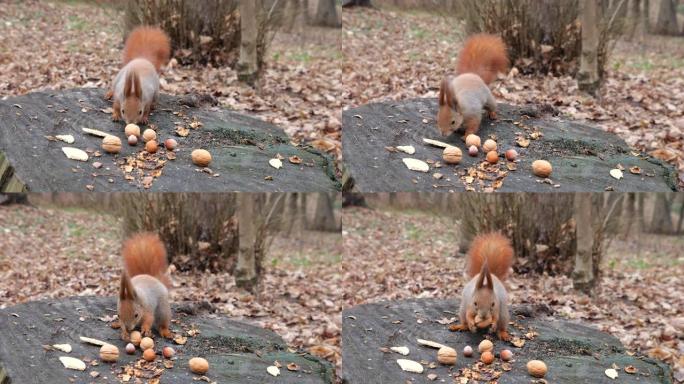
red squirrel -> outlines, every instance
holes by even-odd
[[[477,132],[481,122],[483,110],[488,110],[490,119],[496,119],[496,101],[488,86],[497,76],[498,72],[506,72],[509,62],[504,42],[500,37],[488,34],[477,34],[467,39],[458,59],[456,77],[448,76],[441,81],[438,100],[439,108],[437,119],[439,129],[444,136],[449,135],[463,124],[465,131],[464,137]]]
[[[460,323],[451,329],[456,330],[468,330],[472,332],[489,327],[492,332],[496,333],[500,340],[509,340],[510,336],[507,331],[508,322],[510,317],[508,309],[506,289],[502,282],[506,279],[514,261],[514,251],[508,238],[498,232],[492,232],[475,237],[466,256],[466,276],[470,279],[463,289],[460,311]]]
[[[162,337],[171,338],[172,334],[169,329],[171,318],[171,311],[169,301],[169,290],[171,283],[168,273],[168,268],[165,248],[158,235],[151,233],[141,233],[134,235],[124,242],[122,250],[124,266],[122,274],[117,308],[121,329],[121,337],[125,342],[130,340],[130,332],[140,325],[142,336],[151,336],[153,324],[157,329]]]
[[[159,75],[161,68],[169,61],[171,49],[169,37],[159,27],[141,26],[134,29],[127,38],[123,52],[123,67],[114,79],[111,90],[107,93],[107,98],[113,97],[113,108],[112,117],[114,121],[119,121],[122,117],[126,123],[140,123],[147,124],[151,109],[153,109],[159,93]]]

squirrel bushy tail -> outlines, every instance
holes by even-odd
[[[476,74],[488,85],[495,80],[499,72],[506,73],[509,63],[509,61],[504,42],[500,37],[489,34],[476,34],[467,39],[459,56],[457,66],[457,74],[472,73]]]
[[[505,281],[512,267],[514,260],[514,252],[510,240],[505,236],[498,232],[492,232],[476,236],[472,241],[468,252],[466,256],[466,275],[471,279],[481,272],[485,262],[489,271],[502,281]]]
[[[127,38],[123,52],[123,63],[124,65],[136,58],[143,58],[149,60],[154,66],[159,74],[160,68],[168,63],[171,51],[171,47],[169,38],[165,32],[158,27],[146,26],[139,26],[132,31]]]
[[[122,250],[126,275],[130,278],[135,276],[144,274],[152,276],[156,278],[160,281],[169,289],[172,285],[167,273],[168,267],[166,251],[164,245],[157,234],[148,232],[144,232],[133,235],[124,242]]]

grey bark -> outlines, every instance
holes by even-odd
[[[258,10],[261,5],[261,0],[240,0],[239,5],[241,32],[240,54],[237,67],[239,80],[243,81],[249,84],[253,85],[256,80],[258,72],[258,58],[257,54],[258,32]]]
[[[656,23],[652,31],[657,34],[670,35],[677,35],[680,33],[677,22],[677,16],[676,9],[678,1],[676,0],[660,0]]]
[[[580,61],[580,68],[577,76],[578,84],[580,89],[595,96],[600,84],[598,60],[599,33],[598,26],[598,6],[595,0],[583,0],[580,15],[580,19],[582,27],[582,41]]]
[[[335,0],[317,0],[316,13],[313,19],[313,24],[322,26],[331,27],[341,27],[341,21],[337,11],[336,4]]]

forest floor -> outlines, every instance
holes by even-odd
[[[494,93],[499,101],[517,105],[530,104],[549,104],[568,117],[596,124],[603,130],[616,133],[630,145],[678,167],[680,187],[684,187],[684,107],[684,38],[646,35],[641,41],[619,41],[610,58],[605,81],[599,98],[595,99],[579,91],[576,80],[569,76],[557,77],[552,76],[511,74],[493,84]],[[456,19],[426,12],[358,8],[346,10],[343,14],[344,36],[343,50],[344,106],[348,108],[374,102],[422,97],[436,98],[440,81],[447,74],[453,72],[464,35],[462,22]]]
[[[281,233],[276,235],[267,253],[261,284],[257,293],[252,295],[236,288],[233,276],[228,273],[175,272],[171,275],[173,280],[172,301],[207,301],[217,310],[234,320],[243,321],[272,330],[281,336],[293,348],[306,350],[336,364],[340,361],[341,304],[337,287],[342,285],[339,273],[342,256],[342,240],[339,233],[309,232],[294,229],[291,234]],[[0,207],[0,308],[28,301],[83,295],[112,296],[117,294],[121,269],[120,247],[121,241],[120,220],[112,216],[83,209],[53,209],[42,207],[16,206]]]
[[[522,276],[515,274],[508,280],[511,300],[514,304],[544,304],[552,308],[555,318],[584,323],[614,335],[630,350],[660,359],[673,366],[677,380],[684,383],[684,296],[680,293],[684,282],[684,241],[683,237],[648,235],[641,234],[634,237],[616,238],[612,241],[605,258],[604,274],[593,298],[572,290],[572,280],[565,276]],[[345,255],[342,264],[343,285],[341,291],[344,308],[364,303],[413,298],[459,298],[465,282],[463,276],[464,258],[457,254],[459,234],[453,218],[432,215],[417,211],[405,211],[353,208],[344,208],[344,241]]]
[[[266,58],[267,67],[256,90],[238,81],[236,72],[232,68],[195,65],[183,66],[177,65],[167,69],[163,76],[162,92],[177,95],[192,93],[205,93],[215,96],[221,105],[262,119],[284,128],[294,142],[308,143],[336,157],[340,155],[341,108],[340,29],[295,26],[291,32],[283,30],[276,34]],[[120,8],[104,5],[100,2],[72,1],[4,1],[0,10],[0,97],[49,89],[65,89],[77,87],[107,88],[120,67],[123,30],[123,12]]]

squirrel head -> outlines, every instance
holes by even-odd
[[[439,106],[437,121],[438,126],[443,135],[447,135],[457,130],[463,124],[463,117],[460,111],[457,101],[450,84],[452,80],[452,76],[447,76],[442,81],[440,85],[439,98],[438,102]]]
[[[133,123],[138,124],[143,120],[144,106],[142,100],[142,90],[139,76],[134,71],[130,70],[126,76],[124,87],[124,100],[121,104],[121,115],[127,124]]]
[[[135,329],[137,325],[141,322],[143,313],[143,307],[137,296],[137,295],[129,277],[124,272],[121,278],[121,282],[117,309],[121,327],[124,327],[127,331],[131,331]]]
[[[478,328],[486,328],[492,324],[493,314],[499,312],[499,304],[494,293],[494,286],[491,273],[488,268],[487,262],[485,262],[477,279],[475,291],[473,297],[471,310],[476,313],[475,322]]]

